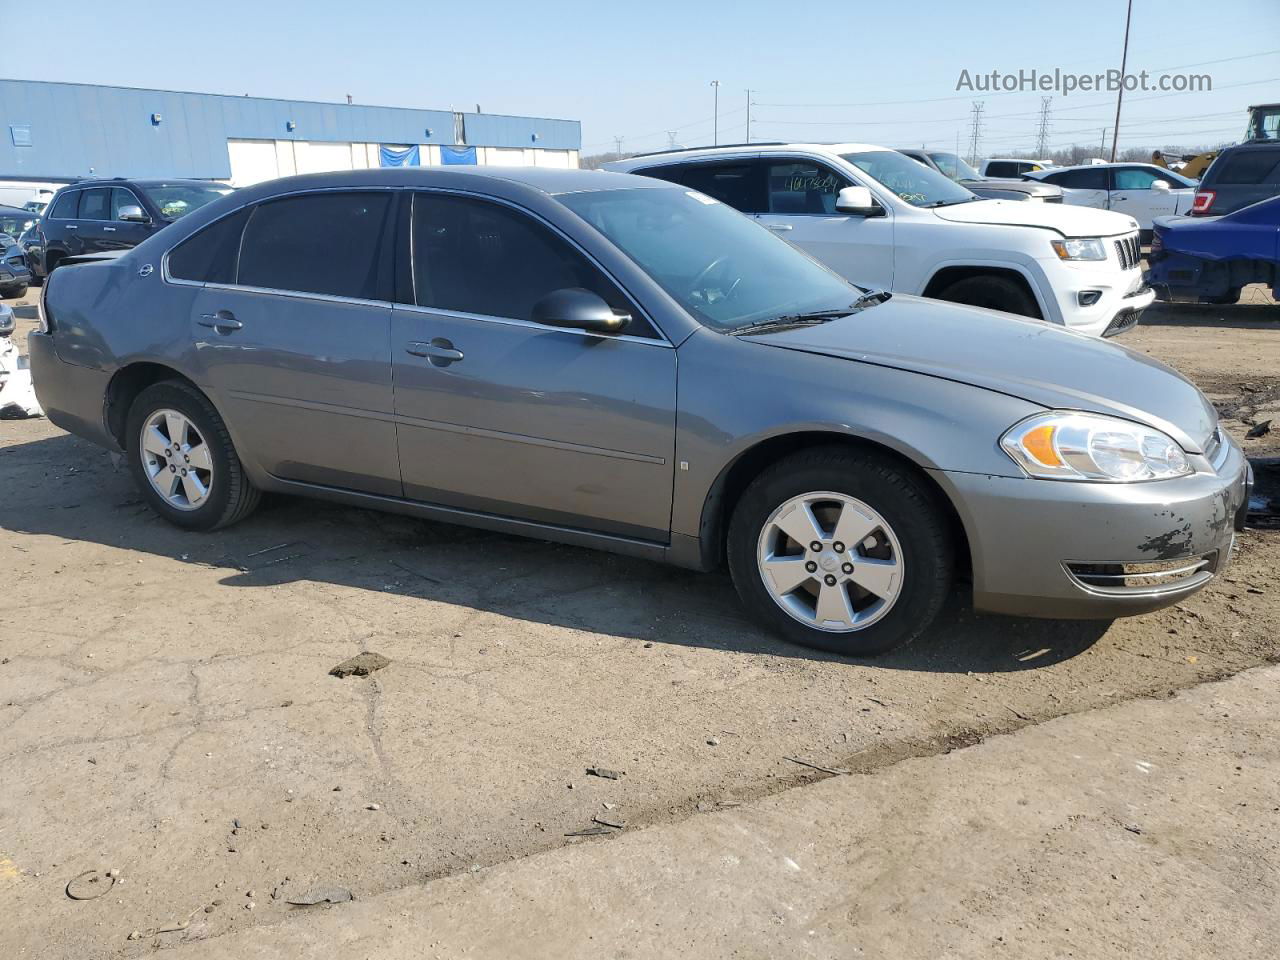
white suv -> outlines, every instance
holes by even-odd
[[[1155,294],[1143,285],[1137,222],[1126,215],[1079,207],[980,198],[943,175],[889,148],[859,144],[759,144],[650,154],[604,165],[611,170],[645,175],[683,184],[752,216],[849,279],[862,286],[934,297],[1043,319],[1085,334],[1110,336],[1132,327]]]

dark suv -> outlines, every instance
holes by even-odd
[[[1215,159],[1199,183],[1191,212],[1191,216],[1216,216],[1231,213],[1251,204],[1280,195],[1280,141],[1270,139],[1251,141],[1226,148]]]
[[[118,178],[111,180],[77,182],[58,191],[45,209],[36,228],[39,237],[28,250],[32,272],[37,277],[45,277],[64,257],[134,247],[167,224],[232,190],[228,185],[198,180],[130,180]]]

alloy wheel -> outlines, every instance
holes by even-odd
[[[207,501],[214,482],[214,468],[210,450],[200,432],[188,417],[172,409],[158,409],[147,418],[142,428],[139,447],[143,468],[154,490],[174,508],[187,511],[196,510]]]
[[[812,492],[789,498],[772,513],[761,530],[757,550],[759,572],[767,591],[776,603],[792,617],[806,626],[827,632],[844,633],[865,629],[888,614],[903,589],[904,564],[898,538],[886,520],[874,509],[856,498],[836,492]]]

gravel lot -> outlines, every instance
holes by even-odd
[[[0,904],[0,957],[116,957],[282,918],[289,898],[319,887],[346,887],[359,897],[573,843],[608,842],[564,837],[602,817],[635,827],[684,819],[697,809],[781,792],[821,775],[786,758],[864,770],[948,749],[1047,718],[1196,684],[1280,658],[1280,531],[1268,526],[1241,535],[1233,567],[1207,590],[1169,611],[1109,624],[1037,622],[974,615],[959,594],[929,637],[889,657],[858,664],[782,644],[744,618],[728,580],[582,550],[312,502],[276,499],[233,530],[193,536],[155,518],[108,455],[41,420],[0,422],[0,559],[5,565],[0,626]],[[1157,307],[1121,342],[1171,363],[1205,389],[1238,439],[1257,421],[1276,417],[1276,430],[1244,445],[1251,458],[1280,456],[1280,309],[1247,301],[1230,308]],[[95,900],[71,901],[63,890],[79,873],[118,870],[113,887]],[[360,651],[377,651],[392,663],[370,677],[334,678],[328,670]],[[585,775],[595,765],[625,772],[617,781]]]

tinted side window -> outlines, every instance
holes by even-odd
[[[1242,148],[1218,159],[1213,166],[1213,182],[1224,184],[1256,184],[1280,182],[1280,150],[1270,149]]]
[[[767,180],[769,200],[769,212],[773,214],[834,214],[837,195],[841,189],[850,185],[849,179],[837,174],[828,167],[813,160],[770,162],[767,168]]]
[[[996,178],[1015,178],[1019,175],[1020,169],[1020,165],[1014,162],[1002,161],[988,163],[985,172],[985,176]]]
[[[112,189],[110,219],[119,221],[121,208],[128,206],[138,206],[145,212],[145,208],[131,190],[117,187]]]
[[[468,198],[420,193],[414,196],[412,240],[416,302],[421,306],[488,316],[532,321],[533,306],[547,294],[563,288],[585,288],[602,297],[612,308],[633,317],[624,333],[637,336],[656,335],[626,296],[587,259],[546,226],[503,205]]]
[[[169,275],[174,278],[207,283],[235,283],[241,237],[249,211],[244,209],[211,224],[187,239],[170,251],[167,262]]]
[[[761,213],[767,211],[761,164],[754,162],[687,164],[656,168],[637,172],[690,187],[746,213]]]
[[[241,285],[364,299],[385,299],[378,292],[387,288],[391,265],[379,257],[392,197],[386,192],[312,194],[267,201],[254,208],[245,227],[240,253],[237,282]]]
[[[1105,168],[1093,168],[1067,171],[1042,178],[1063,188],[1074,189],[1087,189],[1106,190],[1108,186],[1108,176]]]
[[[49,215],[53,219],[76,219],[80,191],[68,191],[59,195]]]
[[[1118,168],[1113,170],[1113,190],[1149,190],[1156,179],[1161,179],[1152,171],[1141,168]]]
[[[105,220],[110,219],[109,213],[110,197],[111,190],[107,188],[95,188],[82,191],[79,212],[79,218],[85,220]]]

